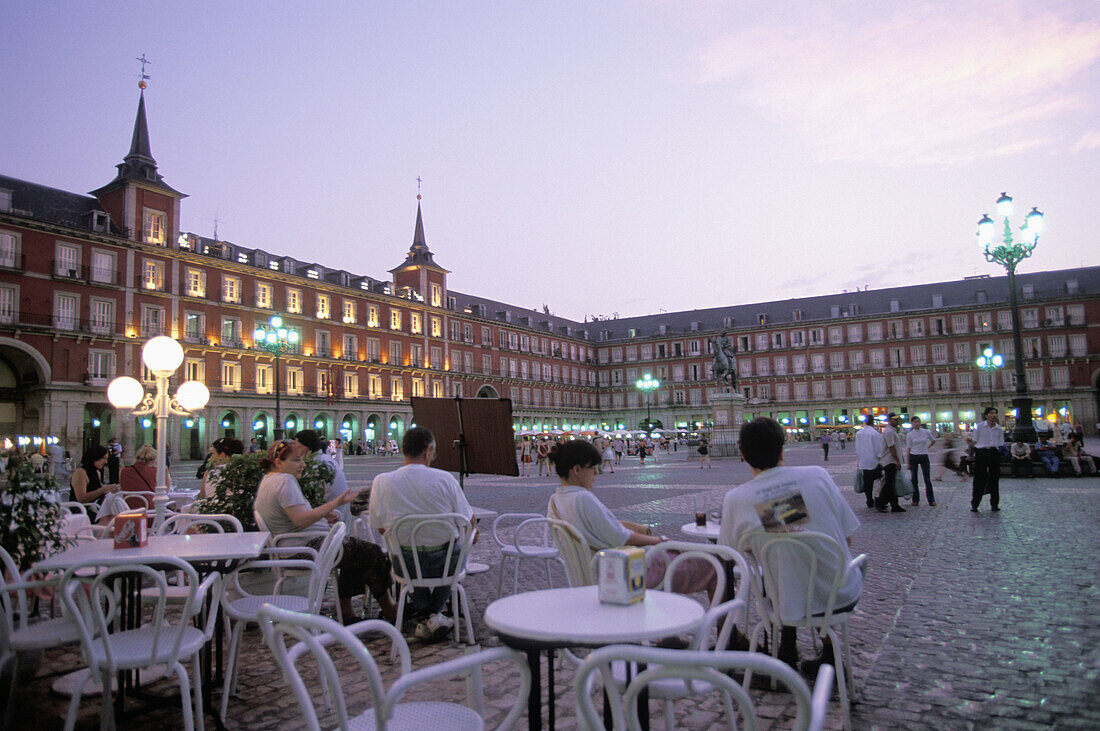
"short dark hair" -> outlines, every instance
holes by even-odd
[[[989,413],[994,411],[999,413],[999,411],[996,407],[990,406],[985,409],[982,414],[983,418],[988,416]]]
[[[869,413],[862,416],[862,420],[865,424],[869,425],[873,425],[874,421],[874,415]]]
[[[741,427],[738,444],[744,459],[754,468],[762,470],[770,469],[778,465],[782,452],[785,436],[783,429],[776,420],[766,417],[758,417]]]
[[[436,439],[428,428],[418,426],[410,429],[406,432],[402,440],[402,454],[407,457],[420,457]]]
[[[243,443],[237,439],[229,437],[223,437],[213,442],[212,446],[218,452],[230,456],[242,454],[244,450]]]
[[[588,467],[599,466],[602,462],[602,455],[594,445],[585,440],[572,440],[563,444],[558,448],[555,463],[555,469],[559,477],[566,479],[574,466]]]
[[[920,421],[920,417],[915,415],[911,417],[910,420],[911,423],[915,421]]]
[[[295,439],[301,444],[306,447],[312,452],[319,452],[322,448],[322,441],[318,432],[312,429],[306,429],[300,431],[295,434]]]

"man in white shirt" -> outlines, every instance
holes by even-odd
[[[999,511],[1000,448],[1004,445],[1004,430],[997,422],[999,410],[992,406],[986,408],[983,412],[984,421],[978,424],[975,430],[975,457],[971,507],[971,512],[978,512],[983,494],[989,494],[991,511]]]
[[[404,465],[399,469],[377,475],[372,484],[369,506],[371,528],[386,536],[391,553],[399,547],[404,555],[406,565],[412,566],[414,559],[412,548],[401,542],[410,540],[409,536],[394,536],[389,532],[398,520],[406,515],[459,513],[476,526],[472,509],[456,479],[449,472],[429,467],[436,455],[436,446],[433,434],[425,427],[413,427],[406,432],[402,442]],[[415,630],[415,636],[423,640],[435,641],[443,638],[453,625],[453,619],[443,616],[442,611],[450,595],[448,586],[432,590],[418,589],[413,591],[410,600],[411,617],[424,617]],[[429,527],[417,533],[418,540],[424,544],[418,552],[422,575],[426,577],[441,576],[451,534],[440,527],[436,536]],[[453,550],[452,561],[457,561],[459,551]],[[433,548],[433,539],[439,544]]]
[[[918,465],[922,471],[925,484],[927,501],[930,506],[936,506],[933,489],[930,477],[930,466],[929,449],[936,439],[929,430],[923,426],[919,416],[912,416],[911,421],[912,428],[906,436],[906,451],[913,488],[912,505],[919,506],[920,498],[918,478]]]
[[[817,556],[819,576],[807,607],[808,565],[793,556],[780,556],[780,579],[784,585],[784,602],[778,609],[781,618],[793,620],[825,611],[832,585],[823,583],[819,575],[843,570],[852,557],[850,551],[851,537],[859,526],[859,522],[827,471],[817,466],[789,467],[783,465],[784,430],[774,419],[760,417],[742,426],[739,439],[740,454],[750,466],[753,476],[750,481],[727,492],[724,500],[718,543],[740,550],[745,537],[761,532],[815,531],[832,537],[840,547],[842,554],[823,553]],[[862,575],[855,571],[837,591],[834,607],[836,612],[850,611],[862,593]],[[784,626],[780,639],[779,658],[793,666],[797,665],[796,628]],[[822,657],[803,663],[803,672],[815,672],[822,662],[832,662],[832,649],[827,640]],[[783,507],[782,518],[776,519]]]
[[[855,447],[857,455],[857,468],[861,470],[863,475],[864,494],[868,508],[876,507],[873,492],[874,481],[883,475],[879,462],[879,458],[884,449],[883,438],[874,425],[874,418],[870,413],[863,416],[864,426],[860,428],[855,437]]]
[[[876,500],[876,506],[879,512],[887,512],[888,503],[892,512],[907,512],[899,504],[896,488],[896,477],[902,466],[901,454],[902,448],[902,440],[897,430],[901,419],[895,412],[890,412],[887,417],[887,423],[882,432],[884,451],[879,459],[883,467],[884,483],[879,496]]]

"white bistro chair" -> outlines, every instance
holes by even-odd
[[[473,526],[468,518],[458,513],[414,514],[399,518],[387,533],[387,544],[391,561],[391,574],[398,587],[396,627],[402,627],[406,602],[411,598],[411,591],[418,589],[432,590],[447,587],[451,590],[450,599],[455,610],[454,639],[461,642],[461,622],[464,617],[468,636],[467,645],[475,642],[469,603],[461,581],[466,577],[465,564],[475,537]],[[426,548],[446,548],[441,575],[434,577],[425,576],[421,564],[420,555]],[[406,550],[412,556],[412,562],[406,561]],[[444,536],[441,544],[439,536]]]
[[[158,560],[158,566],[133,564],[104,567],[92,560],[71,566],[62,577],[62,593],[67,616],[79,633],[85,661],[90,671],[71,698],[65,725],[67,731],[74,728],[84,688],[94,674],[100,679],[103,689],[101,727],[114,728],[111,681],[116,672],[142,669],[163,665],[176,673],[180,687],[184,729],[203,728],[200,651],[212,637],[217,612],[208,612],[203,628],[193,627],[193,619],[201,614],[208,595],[213,603],[219,600],[222,587],[221,575],[213,572],[200,582],[195,568],[181,559],[166,556]],[[141,584],[157,588],[161,595],[154,608],[152,621],[138,628],[123,629],[117,580],[123,575],[136,575]],[[166,570],[177,572],[184,577],[188,592],[182,611],[169,619],[165,611],[168,604]],[[93,580],[83,579],[80,574],[84,569],[100,568]],[[189,659],[192,667],[193,687],[183,662]]]
[[[233,591],[233,599],[227,592],[222,598],[223,613],[231,628],[220,710],[223,723],[226,717],[230,696],[236,692],[243,630],[248,623],[258,621],[260,607],[267,604],[293,612],[319,614],[327,585],[341,550],[346,527],[341,521],[332,525],[319,549],[315,551],[307,546],[288,546],[264,549],[269,556],[292,555],[294,558],[272,558],[255,560],[238,567],[226,577],[226,586]],[[281,584],[277,582],[274,594],[262,595],[251,594],[240,585],[240,573],[258,570],[270,571],[274,574],[287,570],[294,570],[309,576],[308,586],[304,596],[280,593]]]
[[[593,565],[594,558],[593,553],[577,529],[565,521],[549,517],[547,520],[553,540],[560,552],[566,571],[567,579],[571,588],[596,584],[596,576]]]
[[[837,592],[848,583],[853,572],[861,571],[867,559],[865,554],[858,555],[836,570],[822,564],[820,557],[829,555],[839,558],[845,555],[845,549],[828,535],[811,531],[776,533],[758,531],[746,535],[741,542],[742,547],[750,547],[759,569],[759,577],[754,583],[753,592],[762,617],[751,634],[749,650],[754,651],[766,626],[772,629],[772,654],[777,657],[781,626],[805,627],[831,642],[836,665],[835,675],[845,728],[850,730],[850,703],[855,697],[847,623],[854,614],[854,607],[838,613]],[[781,566],[783,562],[799,566],[803,569],[794,585],[786,580]],[[827,596],[823,613],[810,613],[821,590]],[[802,607],[802,615],[797,617],[781,616],[781,610],[792,606]],[[751,674],[746,674],[745,683],[747,688]],[[839,637],[835,629],[840,626]]]
[[[566,567],[556,546],[551,542],[549,524],[545,516],[535,513],[504,513],[497,516],[492,523],[492,535],[500,550],[502,557],[498,582],[497,596],[501,597],[506,566],[509,561],[514,561],[513,594],[518,591],[518,579],[521,562],[525,559],[542,561],[546,571],[548,587],[553,588],[550,564],[555,561]]]
[[[813,694],[798,673],[781,661],[760,653],[727,651],[707,652],[654,648],[631,645],[613,645],[593,651],[584,661],[573,680],[576,701],[582,728],[604,728],[603,721],[597,713],[592,693],[596,676],[601,677],[611,711],[614,729],[640,730],[642,726],[639,716],[639,696],[644,689],[653,692],[655,684],[672,680],[690,692],[683,697],[691,699],[691,712],[710,696],[719,698],[727,713],[722,729],[753,729],[771,722],[771,715],[759,718],[756,705],[747,691],[727,673],[759,673],[773,678],[790,692],[796,704],[796,716],[789,727],[795,731],[819,731],[826,720],[833,667],[823,664],[818,674]],[[624,692],[620,692],[613,676],[613,668],[624,663],[643,664],[648,667],[632,678]],[[675,727],[674,719],[665,718],[668,728]],[[675,711],[666,705],[666,714]]]
[[[315,704],[316,694],[310,693],[299,663],[303,658],[312,658],[320,674],[323,696],[331,693],[337,726],[341,729],[448,729],[484,729],[484,702],[481,685],[481,669],[489,663],[505,663],[507,667],[494,670],[494,677],[500,674],[519,678],[517,693],[499,729],[512,729],[525,706],[530,684],[530,676],[524,655],[504,647],[473,651],[459,658],[412,670],[409,650],[406,641],[395,627],[382,620],[367,620],[345,627],[327,617],[290,612],[265,604],[259,611],[263,635],[301,708],[306,727],[312,731],[321,729]],[[412,688],[426,684],[435,685],[455,675],[467,676],[467,705],[438,701],[402,702],[402,697]],[[373,633],[382,635],[390,641],[399,660],[399,676],[387,690],[377,664],[361,638]],[[345,679],[369,690],[371,707],[355,716],[350,712],[342,689]],[[333,645],[354,659],[363,676],[350,678],[336,667],[329,653]]]

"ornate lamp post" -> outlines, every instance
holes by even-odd
[[[1016,416],[1013,440],[1032,444],[1037,441],[1037,434],[1032,422],[1032,399],[1028,396],[1015,279],[1015,271],[1018,264],[1032,254],[1044,225],[1043,214],[1033,206],[1019,230],[1019,241],[1014,241],[1009,218],[1013,212],[1012,198],[1003,192],[997,202],[997,211],[1004,219],[1001,243],[994,241],[994,222],[986,213],[978,223],[977,239],[987,261],[998,263],[1005,267],[1008,277],[1009,292],[1013,331],[1016,395],[1013,400]]]
[[[156,494],[154,499],[155,515],[154,528],[163,523],[168,497],[167,493],[166,428],[167,419],[170,414],[188,416],[192,412],[203,408],[209,400],[209,391],[203,383],[196,381],[186,381],[180,385],[174,397],[168,396],[169,380],[182,363],[184,356],[183,349],[176,340],[166,336],[159,336],[148,340],[142,348],[142,361],[155,377],[155,394],[148,394],[138,380],[128,376],[117,377],[108,385],[107,394],[110,404],[120,409],[130,409],[135,416],[156,415],[157,477]]]
[[[273,315],[269,320],[268,324],[259,324],[253,332],[255,345],[272,353],[274,357],[275,413],[273,439],[278,440],[282,439],[284,431],[281,416],[281,406],[280,402],[281,388],[279,363],[281,355],[296,348],[300,336],[297,331],[284,326],[282,318],[278,315]]]
[[[986,373],[989,379],[990,401],[990,406],[996,408],[994,397],[994,383],[995,371],[1003,366],[1004,362],[1003,357],[999,354],[995,354],[992,348],[985,348],[982,355],[977,358],[976,365]]]
[[[651,419],[651,393],[660,387],[660,381],[654,378],[647,372],[642,378],[636,381],[636,388],[646,394],[647,417],[645,423],[645,429],[648,437],[653,429],[654,425]]]

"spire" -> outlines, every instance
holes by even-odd
[[[138,86],[140,90],[139,99],[132,135],[130,150],[121,163],[117,165],[118,173],[113,181],[91,193],[98,197],[111,191],[128,181],[134,181],[157,188],[177,197],[185,197],[183,194],[167,185],[158,171],[156,160],[152,157],[144,97],[147,76],[143,74]]]
[[[156,162],[151,153],[144,98],[145,83],[143,82],[139,85],[141,89],[138,107],[132,137],[130,151],[124,159],[124,162],[134,166],[145,164],[156,168]]]
[[[427,253],[430,260],[431,254],[427,247],[423,224],[422,214],[420,202],[420,197],[418,194],[418,203],[413,242],[409,252],[417,252],[421,251]]]
[[[407,254],[406,260],[398,267],[389,271],[393,273],[416,267],[424,267],[443,272],[448,272],[434,262],[434,256],[426,242],[421,206],[421,195],[417,194],[417,210],[413,241]]]

